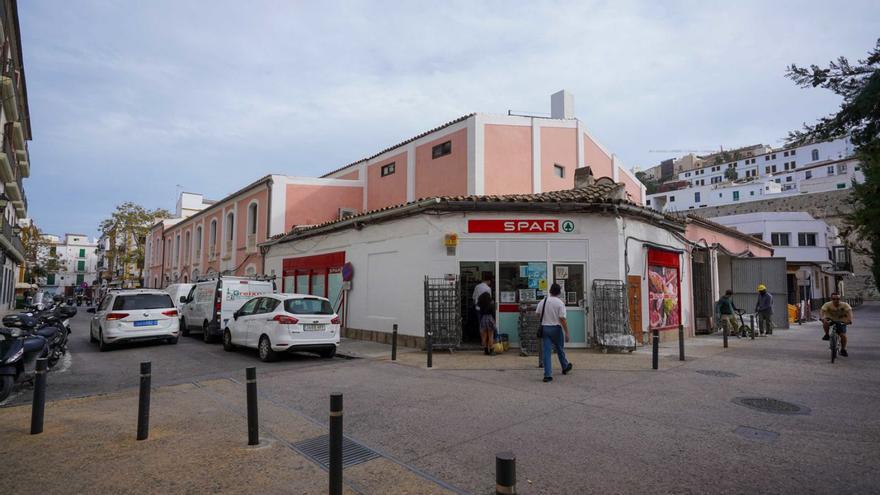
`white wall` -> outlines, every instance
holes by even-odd
[[[831,246],[840,244],[836,231],[824,221],[815,219],[805,212],[759,212],[755,213],[722,216],[711,218],[716,222],[736,229],[747,234],[762,234],[762,238],[767,242],[772,242],[772,233],[789,233],[789,246],[774,246],[774,256],[786,258],[788,262],[799,262],[830,263],[828,251]],[[816,233],[816,247],[798,246],[798,233]]]

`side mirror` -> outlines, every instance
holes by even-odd
[[[179,301],[181,303],[187,303],[188,301],[186,296],[180,296]]]
[[[96,308],[92,307],[86,309],[87,313],[96,313]]]
[[[240,315],[239,311],[237,311],[233,313],[233,319],[236,320],[238,319]]]

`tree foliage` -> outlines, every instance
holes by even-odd
[[[646,194],[652,194],[656,193],[659,185],[655,180],[642,171],[639,171],[635,173],[636,178],[646,187]]]
[[[22,253],[25,259],[25,280],[30,283],[34,283],[36,278],[45,276],[52,265],[57,263],[57,259],[49,255],[49,251],[51,244],[47,239],[44,234],[35,224],[32,223],[21,228],[20,237],[24,252]]]
[[[99,229],[104,236],[111,241],[107,253],[110,267],[118,266],[122,268],[123,279],[128,278],[128,267],[133,266],[138,268],[142,272],[144,264],[144,240],[152,226],[161,219],[170,218],[170,213],[163,209],[149,210],[133,202],[126,202],[119,205],[109,218],[103,220],[99,225]]]
[[[855,234],[868,248],[861,251],[872,258],[874,282],[880,287],[880,208],[880,38],[866,58],[852,65],[846,57],[840,57],[824,68],[813,64],[809,68],[790,65],[785,75],[803,88],[821,87],[841,96],[843,101],[838,112],[819,119],[815,124],[805,124],[802,130],[790,132],[789,144],[801,144],[849,135],[855,147],[856,156],[860,161],[866,180],[862,183],[853,185],[852,204],[854,212],[848,216],[847,221]]]

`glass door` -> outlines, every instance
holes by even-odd
[[[571,337],[570,344],[580,347],[586,345],[586,321],[585,300],[585,265],[581,263],[554,263],[551,275],[554,283],[559,284],[561,288],[560,298],[566,303],[567,322]]]

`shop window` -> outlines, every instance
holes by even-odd
[[[565,302],[567,306],[580,306],[584,298],[584,264],[555,264],[553,268],[553,282],[559,284],[561,288],[560,298]]]
[[[554,164],[554,173],[557,177],[562,178],[564,178],[565,174],[565,167],[559,164]]]
[[[311,277],[311,288],[308,294],[324,297],[326,297],[326,293],[325,290],[326,286],[325,281],[325,273],[313,273]]]
[[[448,141],[432,147],[432,159],[436,159],[443,156],[451,154],[452,148],[451,141]]]
[[[498,285],[499,291],[497,302],[501,304],[516,304],[522,302],[536,301],[542,299],[547,288],[547,262],[500,262],[499,267]]]
[[[383,177],[394,174],[395,172],[395,162],[393,162],[382,166],[380,172],[381,177]]]

